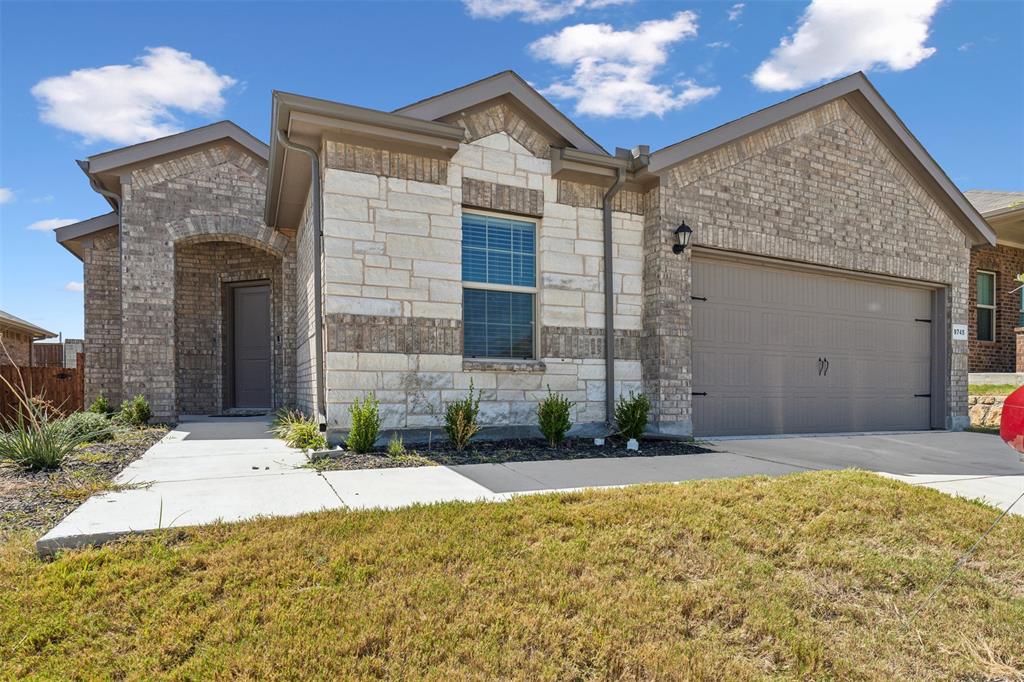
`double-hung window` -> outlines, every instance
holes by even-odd
[[[980,341],[995,341],[996,306],[996,277],[994,272],[978,271],[976,277],[976,339]]]
[[[464,357],[495,359],[529,359],[535,357],[536,239],[537,224],[526,220],[505,218],[482,214],[464,213],[462,220],[462,254]]]

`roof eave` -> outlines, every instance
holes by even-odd
[[[271,134],[267,195],[264,218],[268,225],[276,227],[279,219],[278,211],[287,151],[277,138],[276,130],[290,136],[293,123],[297,121],[319,130],[321,135],[331,133],[350,134],[418,146],[442,149],[453,155],[465,138],[465,132],[461,127],[357,106],[278,91],[274,91],[272,99]]]

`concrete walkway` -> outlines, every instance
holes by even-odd
[[[114,479],[135,488],[91,497],[36,543],[40,554],[105,541],[126,533],[269,516],[282,516],[329,509],[395,508],[412,504],[460,500],[499,501],[523,493],[765,474],[776,475],[823,469],[861,468],[1005,507],[1024,489],[1024,466],[997,437],[980,434],[934,432],[907,434],[725,440],[712,443],[715,453],[699,455],[568,460],[393,469],[318,472],[303,467],[305,456],[268,435],[266,418],[213,418],[184,422]],[[1014,511],[1024,513],[1024,502]]]

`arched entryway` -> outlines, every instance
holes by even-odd
[[[218,414],[233,410],[270,410],[290,403],[293,381],[289,368],[294,367],[293,326],[289,321],[294,286],[290,282],[287,253],[274,251],[264,243],[247,237],[220,234],[185,237],[175,242],[175,372],[177,409],[179,414],[192,415]]]

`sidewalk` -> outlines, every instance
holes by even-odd
[[[757,439],[725,441],[713,444],[719,452],[695,455],[542,461],[410,468],[318,472],[304,467],[306,457],[269,436],[266,418],[213,418],[184,422],[119,475],[114,482],[140,487],[91,497],[36,543],[43,556],[59,549],[101,543],[127,533],[249,519],[259,516],[285,516],[330,509],[394,508],[413,504],[453,501],[501,501],[520,494],[752,475],[779,475],[825,469],[861,468],[952,494],[983,499],[1003,508],[1024,488],[1024,467],[995,436],[933,432],[910,434]],[[1024,513],[1023,503],[1014,512]]]

